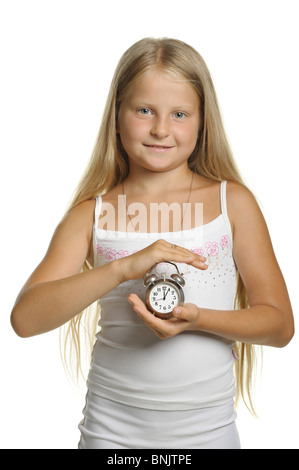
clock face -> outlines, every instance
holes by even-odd
[[[165,281],[161,281],[151,287],[148,299],[149,305],[157,314],[166,315],[171,313],[174,307],[180,304],[181,296],[177,287],[173,284],[169,282]]]

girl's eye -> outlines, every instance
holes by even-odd
[[[175,113],[174,114],[175,118],[182,119],[186,117],[186,114],[182,112],[177,112]]]
[[[145,116],[148,115],[152,114],[151,113],[150,109],[148,108],[142,108],[138,110],[139,113]]]

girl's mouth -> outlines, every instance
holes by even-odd
[[[144,144],[145,147],[153,151],[160,152],[166,151],[171,149],[174,147],[170,146],[156,145],[148,145]]]

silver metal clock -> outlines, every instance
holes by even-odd
[[[147,273],[144,279],[144,285],[147,289],[146,291],[145,302],[149,310],[156,316],[162,319],[168,319],[172,316],[172,312],[175,307],[184,303],[184,293],[182,287],[186,284],[182,274],[180,274],[176,264],[172,262],[162,262],[171,264],[175,266],[177,273],[171,274],[170,277],[166,277],[166,274],[162,274],[159,278],[156,274],[152,273],[153,270],[160,262],[151,267],[150,273]]]

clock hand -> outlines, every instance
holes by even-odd
[[[167,295],[170,290],[170,288],[168,288],[167,292],[165,292],[164,296],[164,300],[165,300]]]
[[[170,289],[169,287],[167,291],[168,292],[164,291],[163,298],[157,299],[153,299],[156,301],[161,301],[161,300],[165,301],[167,295],[170,290]]]

